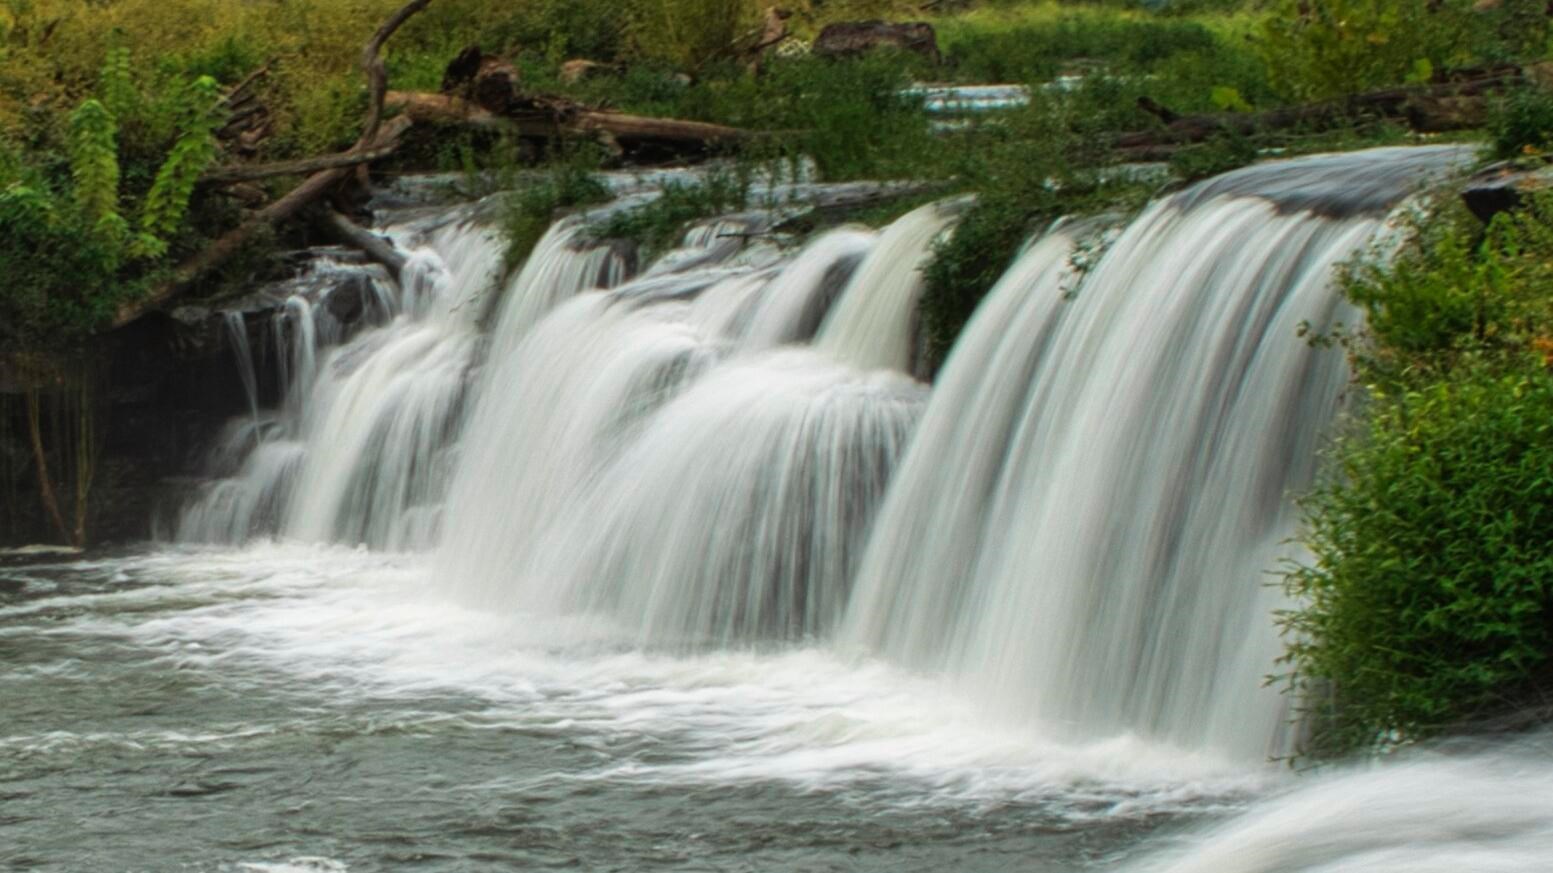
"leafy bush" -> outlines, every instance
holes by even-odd
[[[1407,384],[1408,379],[1431,378],[1455,365],[1465,355],[1513,361],[1547,343],[1553,327],[1553,198],[1535,197],[1524,211],[1500,213],[1485,229],[1455,200],[1436,204],[1433,214],[1415,221],[1410,241],[1390,263],[1362,262],[1347,269],[1345,293],[1365,311],[1367,330],[1374,342],[1357,349],[1359,364],[1370,381],[1384,378],[1388,384]]]
[[[1302,100],[1326,99],[1403,82],[1429,79],[1435,71],[1472,61],[1482,18],[1473,14],[1471,0],[1443,0],[1431,4],[1409,0],[1283,0],[1264,21],[1259,45],[1272,79],[1287,97]]]
[[[1553,542],[1545,533],[1553,518],[1553,371],[1553,201],[1538,198],[1524,214],[1501,214],[1484,230],[1456,204],[1417,220],[1412,238],[1388,264],[1367,263],[1347,271],[1346,292],[1367,314],[1367,334],[1349,338],[1353,360],[1369,396],[1358,427],[1334,446],[1332,480],[1304,501],[1304,540],[1311,558],[1286,574],[1287,587],[1299,605],[1284,617],[1294,681],[1318,717],[1311,752],[1333,754],[1388,741],[1426,737],[1462,721],[1504,713],[1528,702],[1553,680],[1548,661],[1553,645]]]
[[[55,345],[72,342],[106,322],[119,304],[141,292],[158,270],[157,262],[183,232],[198,178],[214,159],[218,93],[215,81],[205,76],[174,89],[174,96],[148,102],[125,76],[126,55],[111,52],[100,78],[101,95],[83,100],[68,119],[68,167],[34,166],[17,156],[6,159],[0,190],[0,270],[8,284],[0,298],[0,341],[24,345]],[[174,140],[154,173],[138,164],[127,165],[120,138],[121,122],[108,108],[109,103],[128,113],[129,122],[149,131],[145,116],[148,107],[167,110],[174,118]],[[126,191],[126,165],[151,178],[144,192]],[[132,229],[124,206],[137,206],[138,214]]]
[[[1553,377],[1540,368],[1505,376],[1470,367],[1419,390],[1379,397],[1370,413],[1367,428],[1338,445],[1341,479],[1306,500],[1306,542],[1313,558],[1287,576],[1289,590],[1303,605],[1286,617],[1290,660],[1306,690],[1327,686],[1314,751],[1334,753],[1395,739],[1424,737],[1462,721],[1514,710],[1553,679],[1547,665],[1553,652],[1553,539],[1546,535],[1553,518]]]

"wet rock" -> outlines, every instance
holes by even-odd
[[[935,31],[931,24],[924,22],[887,22],[880,20],[857,21],[826,25],[812,45],[813,54],[829,57],[856,57],[883,47],[891,47],[917,54],[936,64],[941,60]]]
[[[1499,213],[1522,207],[1530,194],[1553,187],[1553,166],[1546,165],[1527,167],[1510,162],[1500,162],[1487,167],[1471,176],[1463,190],[1462,197],[1469,210],[1480,220],[1486,223]]]

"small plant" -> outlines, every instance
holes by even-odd
[[[591,228],[592,235],[601,239],[617,239],[634,241],[639,245],[646,259],[671,248],[688,224],[747,207],[749,195],[749,180],[744,174],[718,170],[709,174],[697,182],[688,184],[668,183],[659,196],[640,207],[616,213]]]

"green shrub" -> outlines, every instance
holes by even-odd
[[[502,228],[507,240],[506,261],[509,269],[518,266],[528,255],[561,210],[602,202],[609,198],[609,190],[597,179],[598,159],[592,151],[579,150],[554,161],[541,176],[518,181],[505,201]]]
[[[1317,733],[1313,752],[1338,753],[1386,741],[1427,737],[1458,722],[1515,710],[1548,684],[1553,641],[1553,493],[1553,377],[1540,368],[1506,376],[1466,367],[1427,387],[1376,398],[1364,430],[1339,443],[1336,452],[1341,479],[1307,499],[1305,540],[1312,558],[1287,576],[1288,589],[1302,606],[1285,617],[1290,660],[1301,687],[1314,697]]]
[[[1437,204],[1431,214],[1414,222],[1411,239],[1388,264],[1367,260],[1347,268],[1344,288],[1349,298],[1364,310],[1370,343],[1358,349],[1358,361],[1368,379],[1397,384],[1434,377],[1468,355],[1515,362],[1546,345],[1553,330],[1553,198],[1535,197],[1523,211],[1499,213],[1485,230],[1455,198]]]
[[[1488,123],[1492,152],[1496,157],[1510,158],[1522,155],[1546,152],[1553,147],[1553,94],[1540,87],[1519,89],[1507,95],[1494,106]]]

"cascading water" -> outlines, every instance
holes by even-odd
[[[877,523],[850,607],[846,642],[952,675],[1010,718],[1032,719],[1050,733],[1075,739],[1136,733],[1184,747],[1252,759],[1287,749],[1285,701],[1263,682],[1279,651],[1272,615],[1282,600],[1263,575],[1277,566],[1293,524],[1289,493],[1311,482],[1318,439],[1334,413],[1346,376],[1340,354],[1315,352],[1297,339],[1302,324],[1321,329],[1346,316],[1332,287],[1333,268],[1375,238],[1389,210],[1419,182],[1461,160],[1460,150],[1441,148],[1327,156],[1240,170],[1157,203],[1126,228],[1091,269],[1071,286],[1061,278],[1064,242],[1048,238],[1027,252],[984,305],[946,365],[941,383]]]
[[[923,286],[922,270],[932,255],[932,243],[952,225],[956,213],[965,202],[960,200],[925,205],[894,222],[884,233],[860,267],[842,298],[821,327],[815,345],[850,364],[864,368],[890,368],[909,372],[912,362],[915,305]]]
[[[183,541],[241,542],[255,535],[272,534],[320,542],[352,542],[394,549],[420,548],[432,542],[446,478],[442,458],[456,423],[465,374],[477,343],[481,302],[497,277],[502,245],[492,232],[462,221],[448,219],[430,227],[407,226],[389,231],[406,249],[416,245],[397,283],[366,273],[367,290],[358,281],[326,283],[325,295],[355,290],[368,325],[343,344],[327,300],[295,295],[286,300],[272,330],[286,399],[280,413],[257,431],[256,439],[240,435],[246,450],[225,446],[217,454],[243,458],[238,468],[213,482],[181,513],[176,536]],[[313,268],[363,279],[362,270],[326,263]]]
[[[586,215],[559,221],[495,300],[501,249],[468,208],[398,213],[388,231],[409,260],[396,282],[376,268],[318,261],[319,282],[285,286],[229,322],[253,357],[229,438],[212,456],[219,476],[183,513],[186,537],[246,544],[57,558],[0,551],[0,782],[0,863],[47,870],[584,869],[707,868],[1003,871],[1012,868],[1164,872],[1540,871],[1553,851],[1545,740],[1477,752],[1404,750],[1372,768],[1296,777],[1259,759],[1281,747],[1278,695],[1258,687],[1277,647],[1270,616],[1280,597],[1261,582],[1289,528],[1288,491],[1310,480],[1313,448],[1344,384],[1340,352],[1305,347],[1296,328],[1346,318],[1328,279],[1329,267],[1374,239],[1411,183],[1455,162],[1458,151],[1422,148],[1305,159],[1244,170],[1172,195],[1123,228],[1067,221],[1029,243],[970,324],[932,390],[905,376],[917,269],[945,215],[936,207],[879,232],[842,227],[792,249],[772,243],[785,213],[728,215],[687,231],[682,248],[639,269],[628,246],[590,241]],[[192,822],[189,840],[167,839],[167,816]]]
[[[790,258],[767,246],[727,243],[746,236],[748,228],[728,218],[689,231],[682,248],[663,257],[640,278],[607,292],[584,294],[554,310],[518,340],[496,338],[512,352],[489,362],[449,503],[452,514],[438,567],[470,596],[528,610],[576,611],[630,618],[644,641],[659,643],[792,637],[823,631],[840,617],[855,561],[896,457],[902,452],[926,391],[900,374],[859,372],[816,350],[781,346],[811,335],[843,281],[876,242],[872,233],[844,228],[822,236]],[[852,279],[835,306],[857,295],[889,299],[897,290]],[[521,295],[505,306],[528,309]],[[503,313],[503,326],[525,325]]]
[[[435,573],[463,598],[500,609],[602,615],[652,644],[825,636],[845,618],[842,645],[952,676],[1010,716],[1064,737],[1137,735],[1247,759],[1285,749],[1283,701],[1261,683],[1278,651],[1270,616],[1281,600],[1260,575],[1277,564],[1292,523],[1287,493],[1311,480],[1316,446],[1345,381],[1340,356],[1312,351],[1297,340],[1298,328],[1342,318],[1330,281],[1333,266],[1371,241],[1414,182],[1460,157],[1449,149],[1382,150],[1254,167],[1194,187],[1154,205],[1093,256],[1097,235],[1064,228],[1034,242],[999,284],[952,355],[915,439],[926,391],[896,371],[908,369],[921,265],[954,218],[955,202],[921,207],[881,232],[839,228],[790,254],[764,240],[771,216],[755,212],[704,222],[634,279],[628,251],[590,240],[586,215],[557,223],[504,292],[479,375],[464,389],[476,357],[481,291],[494,283],[499,248],[489,233],[451,220],[394,231],[401,244],[429,240],[384,308],[393,319],[295,365],[290,405],[235,475],[185,514],[185,534],[230,540],[270,529],[285,537],[420,549],[437,543]]]

